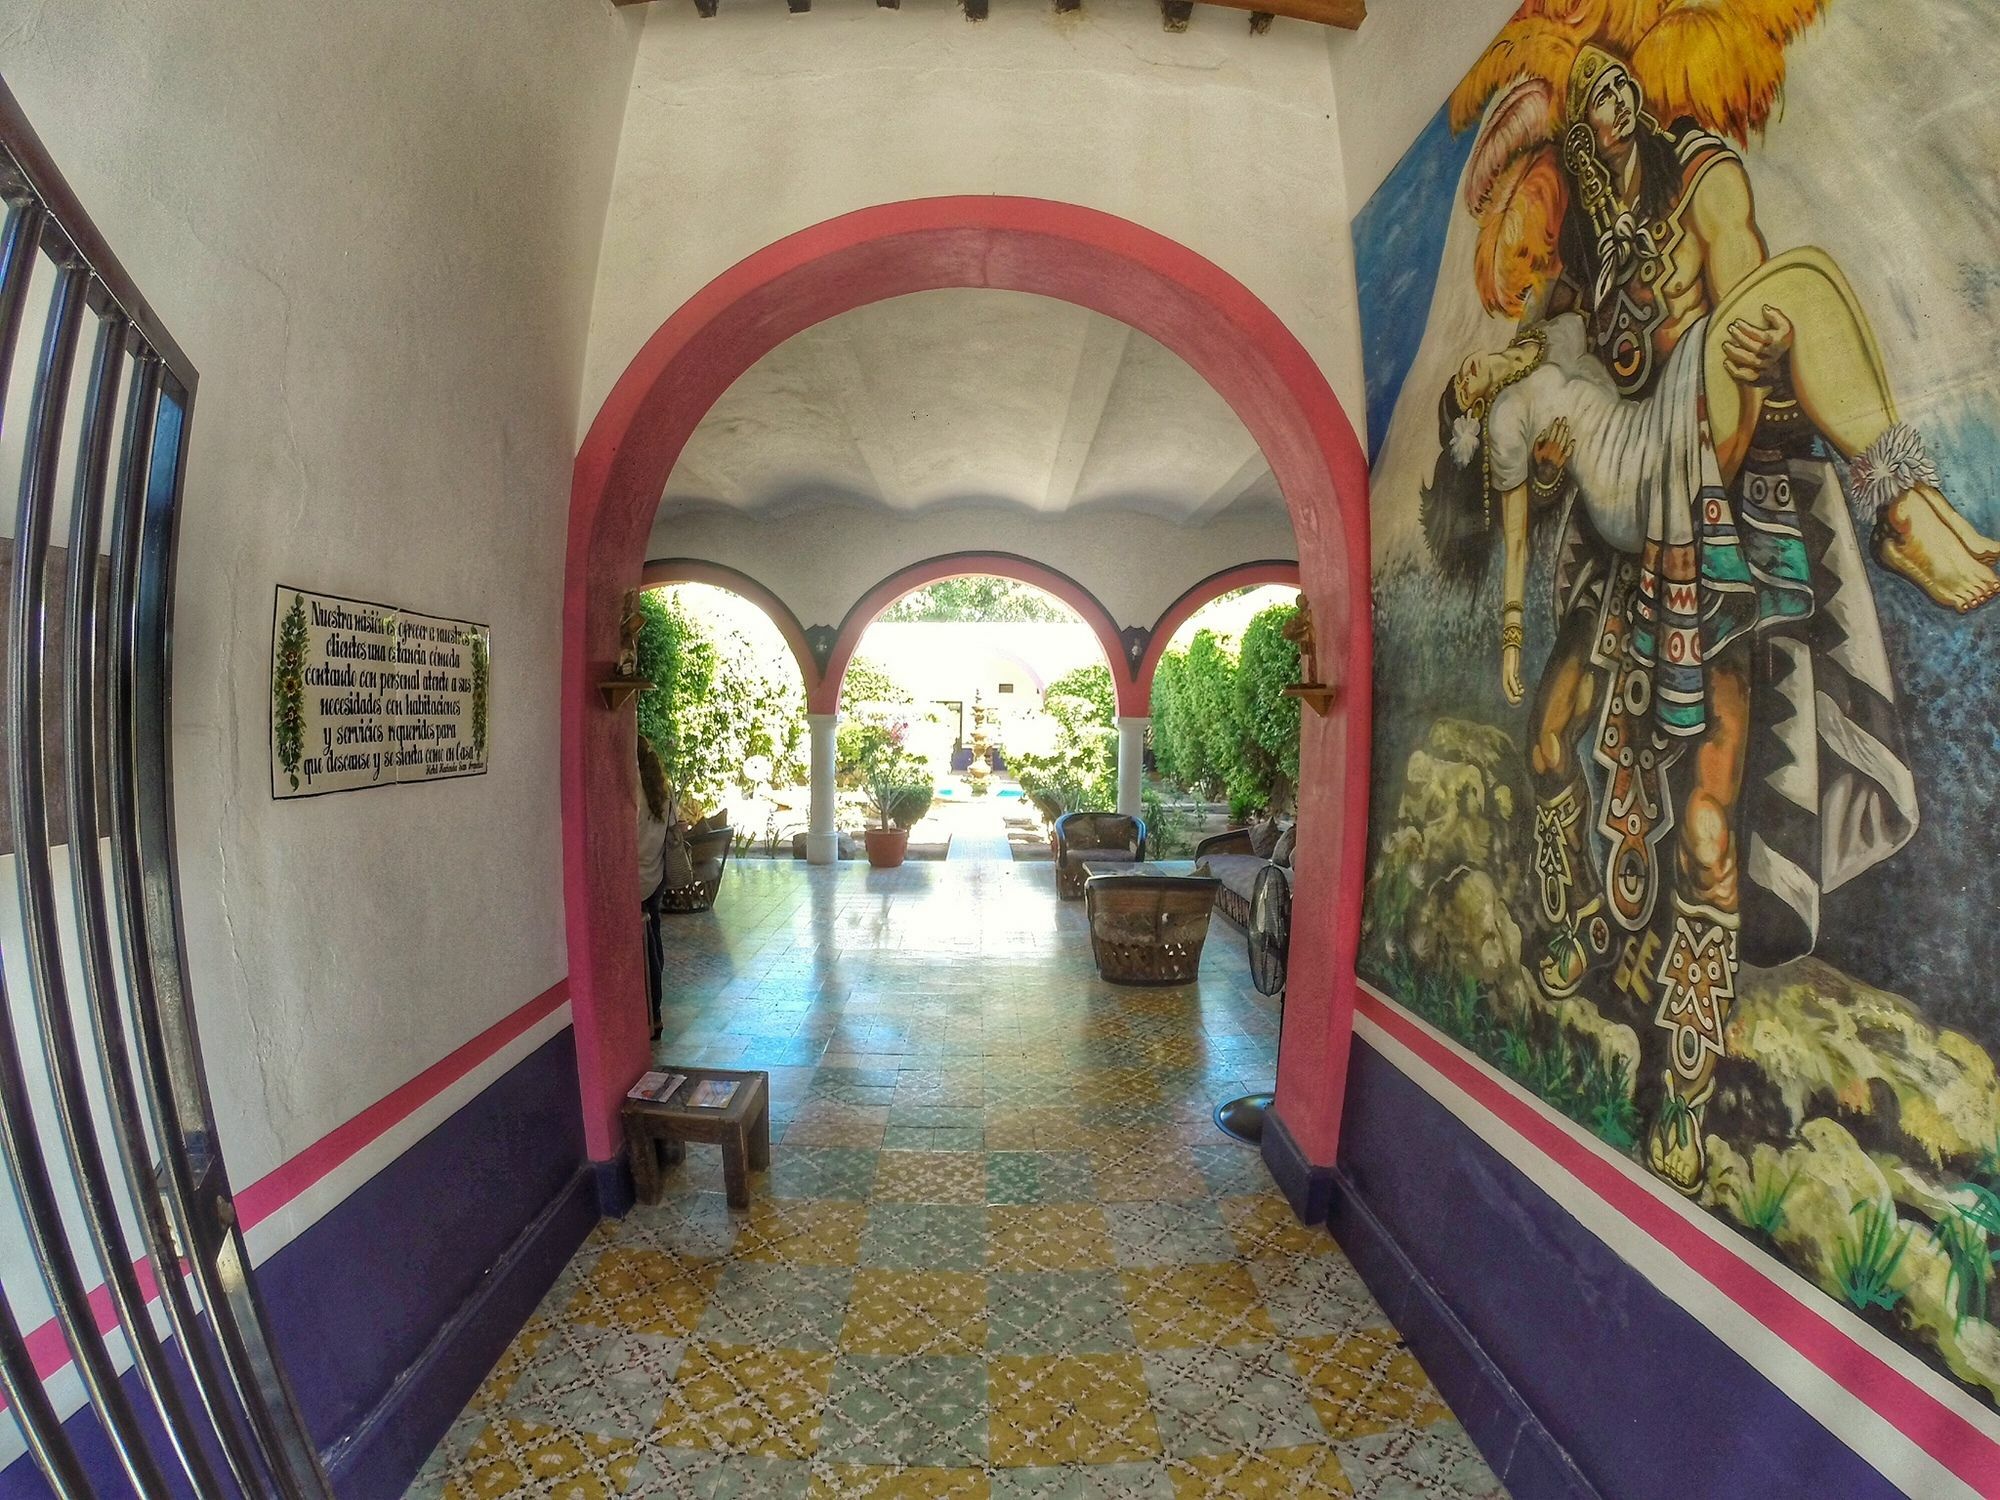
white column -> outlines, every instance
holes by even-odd
[[[836,741],[837,713],[808,714],[810,733],[810,815],[806,846],[808,861],[813,864],[833,864],[838,862],[838,834],[836,828]]]
[[[1116,718],[1118,737],[1117,762],[1117,812],[1134,817],[1140,816],[1142,802],[1142,779],[1145,738],[1150,722],[1150,715]]]

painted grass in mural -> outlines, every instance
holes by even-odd
[[[1389,993],[1989,1400],[2000,1395],[2000,1333],[1990,1320],[2000,1209],[2000,1026],[1972,997],[1930,992],[1951,965],[1896,965],[1910,937],[1870,943],[1880,929],[1928,922],[1934,940],[1993,917],[1990,858],[1966,886],[1941,888],[1904,866],[1927,818],[1964,833],[1995,778],[1965,742],[1938,754],[1938,708],[1905,692],[1944,658],[1970,670],[1943,691],[2000,693],[1985,632],[2000,549],[1981,526],[1990,496],[1952,476],[1992,474],[1993,372],[1937,384],[1944,361],[1902,317],[1901,287],[1851,279],[1845,266],[1991,257],[1993,240],[1959,250],[1932,238],[1922,182],[1863,226],[1897,240],[1886,261],[1851,220],[1820,226],[1789,178],[1844,175],[1795,134],[1771,150],[1785,225],[1763,214],[1759,178],[1792,53],[1837,73],[1874,44],[1865,26],[1810,0],[1745,0],[1729,7],[1526,4],[1452,98],[1450,126],[1475,137],[1451,202],[1436,202],[1421,163],[1389,179],[1387,222],[1432,211],[1450,215],[1438,287],[1375,468],[1378,738],[1365,971]],[[1871,313],[1885,303],[1898,317],[1884,346]],[[1920,431],[1899,379],[1911,382],[1932,430]],[[1884,889],[1912,894],[1900,912],[1881,909]]]

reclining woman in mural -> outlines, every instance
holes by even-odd
[[[1948,505],[1919,437],[1901,422],[1864,315],[1836,266],[1812,249],[1768,259],[1739,156],[1690,122],[1666,131],[1644,113],[1635,83],[1617,58],[1586,46],[1569,75],[1562,149],[1571,202],[1561,233],[1563,277],[1509,349],[1468,359],[1442,398],[1438,471],[1423,498],[1425,532],[1447,572],[1476,559],[1498,525],[1507,545],[1500,632],[1502,689],[1520,702],[1530,511],[1570,496],[1555,583],[1558,638],[1534,691],[1529,766],[1537,798],[1534,881],[1550,939],[1538,966],[1544,989],[1563,998],[1615,959],[1620,988],[1666,1032],[1661,1101],[1646,1141],[1647,1164],[1683,1192],[1698,1192],[1706,1171],[1701,1129],[1743,953],[1768,965],[1811,951],[1821,895],[1892,855],[1914,832],[1917,815],[1870,587],[1834,470],[1814,454],[1817,439],[1847,461],[1857,501],[1876,516],[1874,554],[1940,604],[1964,612],[2000,594],[1989,562],[2000,550]],[[1675,868],[1663,872],[1660,848],[1672,833]],[[1578,741],[1594,728],[1587,769]]]

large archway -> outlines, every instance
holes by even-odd
[[[1235,409],[1268,460],[1287,502],[1300,551],[1300,579],[1319,623],[1322,659],[1343,690],[1332,712],[1304,724],[1291,1002],[1279,1072],[1277,1150],[1305,1164],[1332,1162],[1349,1047],[1365,856],[1371,657],[1366,459],[1340,403],[1304,346],[1250,290],[1195,252],[1146,228],[1098,211],[1044,200],[995,196],[922,199],[861,209],[800,231],[750,256],[708,284],[660,326],[627,367],[596,415],[575,462],[566,558],[562,713],[565,887],[572,1001],[589,1153],[601,1162],[616,1155],[618,1099],[647,1059],[637,907],[629,900],[633,834],[626,787],[630,718],[606,710],[594,686],[616,660],[621,595],[640,575],[653,516],[675,460],[707,408],[765,351],[826,318],[873,301],[946,286],[1037,292],[1093,309],[1150,335],[1182,358]]]

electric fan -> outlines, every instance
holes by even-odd
[[[1279,996],[1281,1021],[1290,929],[1291,894],[1289,872],[1272,864],[1261,870],[1253,888],[1247,944],[1253,982],[1260,993]],[[1253,1144],[1261,1139],[1265,1115],[1275,1098],[1271,1093],[1259,1093],[1226,1101],[1215,1108],[1214,1119],[1219,1129],[1236,1138]]]

